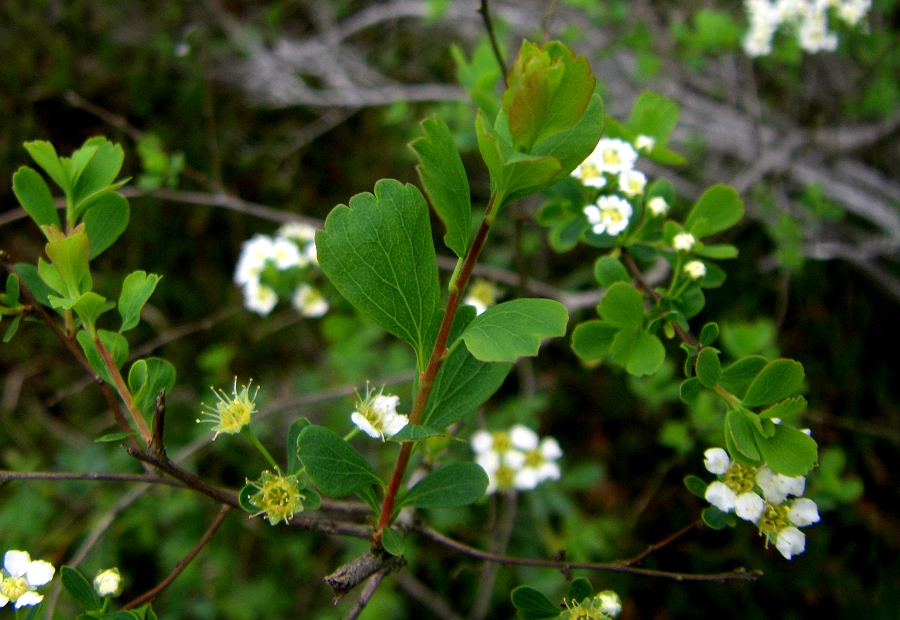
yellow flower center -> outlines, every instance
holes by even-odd
[[[724,476],[723,482],[736,493],[739,494],[750,491],[755,486],[755,469],[742,464],[738,462],[734,462]]]
[[[16,601],[24,594],[29,591],[28,583],[24,577],[9,577],[0,584],[0,593],[12,602]]]
[[[503,464],[495,473],[495,479],[496,479],[498,488],[510,488],[514,485],[515,473],[513,469]]]
[[[540,450],[541,449],[535,449],[526,453],[525,464],[526,467],[535,468],[540,467],[544,462],[544,458]]]
[[[512,443],[509,436],[506,432],[500,431],[493,435],[493,451],[501,455],[512,449]]]
[[[617,151],[613,150],[607,150],[602,153],[602,158],[605,164],[612,165],[617,165],[621,164],[621,159]]]
[[[621,213],[618,209],[612,208],[607,209],[601,209],[601,217],[609,218],[613,223],[617,223],[623,221],[623,217]]]
[[[791,525],[788,515],[790,509],[785,505],[773,505],[768,503],[765,510],[757,525],[760,531],[769,536],[774,537],[783,529]]]

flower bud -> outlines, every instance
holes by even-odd
[[[104,570],[98,573],[93,582],[93,586],[98,595],[102,597],[115,597],[122,593],[122,576],[116,567]]]

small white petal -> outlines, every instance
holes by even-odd
[[[4,567],[7,573],[13,577],[21,577],[25,575],[31,562],[30,553],[23,551],[11,550],[6,553],[4,557]]]
[[[787,496],[786,490],[776,482],[778,474],[769,468],[764,466],[757,472],[755,477],[757,485],[762,489],[765,498],[770,504],[778,505],[784,502]]]
[[[511,428],[509,434],[512,445],[519,449],[527,452],[538,447],[539,441],[538,435],[532,430],[519,423]]]
[[[621,600],[617,593],[611,590],[607,590],[599,593],[595,598],[600,601],[601,604],[600,611],[605,614],[611,617],[617,616],[622,610],[622,605]]]
[[[805,552],[805,536],[801,531],[794,527],[788,527],[779,532],[776,542],[776,548],[786,559],[790,560],[793,556]]]
[[[757,523],[765,510],[766,503],[759,495],[753,492],[746,492],[737,496],[735,508],[735,512],[738,517],[744,520]]]
[[[358,412],[351,413],[351,420],[354,424],[368,435],[379,440],[382,437],[380,432],[372,425],[370,424],[368,420]]]
[[[555,460],[562,457],[563,453],[557,441],[551,437],[546,437],[540,441],[540,452],[544,459],[549,460]]]
[[[514,471],[518,471],[525,467],[526,455],[520,451],[514,450],[508,450],[503,456],[503,462]]]
[[[778,488],[784,491],[785,495],[802,496],[805,490],[805,479],[803,476],[793,477],[789,477],[779,474],[775,478],[775,483]]]
[[[561,468],[555,463],[549,462],[545,462],[538,468],[538,476],[541,482],[545,480],[559,480],[561,476]]]
[[[478,455],[475,460],[477,464],[481,466],[489,475],[493,475],[501,467],[501,460],[498,454],[492,451],[490,451]]]
[[[705,495],[705,499],[718,509],[724,512],[729,512],[735,508],[737,499],[737,494],[730,488],[722,482],[716,481],[708,485]]]
[[[537,470],[530,468],[524,468],[516,473],[514,481],[514,487],[518,490],[525,491],[534,489],[540,481]]]
[[[470,441],[472,449],[476,454],[483,454],[490,451],[493,445],[493,435],[489,432],[485,430],[480,430],[474,433]]]
[[[55,567],[48,562],[41,560],[30,562],[25,576],[26,580],[29,585],[33,587],[40,587],[51,581],[55,573]]]
[[[817,506],[813,500],[806,498],[801,498],[793,501],[788,517],[790,521],[799,527],[804,527],[812,524],[818,522],[820,518]]]
[[[28,591],[18,598],[15,604],[15,609],[18,609],[24,606],[33,606],[39,604],[43,600],[44,596],[33,591]]]
[[[730,458],[726,450],[716,447],[707,449],[704,453],[704,465],[709,472],[718,475],[722,475],[726,473],[730,466]]]

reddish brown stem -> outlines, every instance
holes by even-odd
[[[436,378],[447,352],[446,347],[452,325],[468,281],[486,241],[487,236],[491,226],[495,195],[492,195],[481,224],[455,281],[451,283],[451,289],[445,313],[426,369],[420,376],[417,392],[409,418],[410,424],[419,424]],[[390,524],[394,509],[394,503],[408,465],[414,443],[408,442],[402,444],[393,472],[386,490],[374,539],[375,544],[381,543],[381,530]]]

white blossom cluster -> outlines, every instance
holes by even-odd
[[[617,138],[602,138],[590,156],[573,171],[572,175],[586,186],[605,191],[591,204],[585,207],[583,211],[594,233],[616,236],[626,229],[634,212],[631,200],[642,200],[647,180],[645,175],[634,168],[639,152],[649,152],[655,147],[655,138],[639,134],[633,144]],[[662,197],[657,196],[648,201],[647,209],[654,218],[667,214],[669,206]]]
[[[489,483],[486,493],[491,494],[498,490],[513,489],[521,491],[532,490],[545,480],[558,480],[562,473],[556,461],[563,455],[558,442],[552,437],[540,438],[535,432],[519,423],[506,431],[491,432],[484,430],[477,431],[471,438],[471,446],[476,455],[476,461],[488,475]]]
[[[796,33],[800,47],[807,52],[834,51],[838,44],[838,34],[829,28],[829,20],[831,16],[851,27],[858,25],[868,12],[872,4],[871,0],[744,0],[750,27],[742,42],[745,52],[752,57],[764,56],[772,53],[772,41],[777,31],[783,27]]]
[[[45,585],[51,581],[55,573],[55,567],[48,562],[41,560],[32,561],[29,553],[25,551],[12,550],[5,553],[3,563],[3,569],[0,573],[0,608],[9,603],[13,603],[15,609],[39,604],[43,599],[43,595],[37,592],[37,588]]]
[[[264,317],[270,313],[279,300],[279,288],[291,291],[291,303],[300,314],[306,317],[317,318],[322,316],[329,310],[329,304],[321,292],[310,283],[318,267],[316,248],[314,241],[315,227],[300,223],[289,223],[282,226],[273,237],[259,234],[244,242],[234,275],[234,282],[243,288],[244,305],[250,310]],[[278,284],[267,280],[267,276],[274,276]]]
[[[739,518],[754,523],[766,538],[766,544],[772,543],[787,560],[805,551],[805,535],[798,529],[820,521],[817,504],[812,500],[801,496],[805,493],[806,480],[803,476],[791,477],[776,473],[766,465],[754,467],[731,461],[727,452],[721,448],[709,448],[704,454],[705,458],[704,465],[708,471],[718,476],[718,480],[708,485],[705,495],[706,500],[723,512],[734,512]]]

